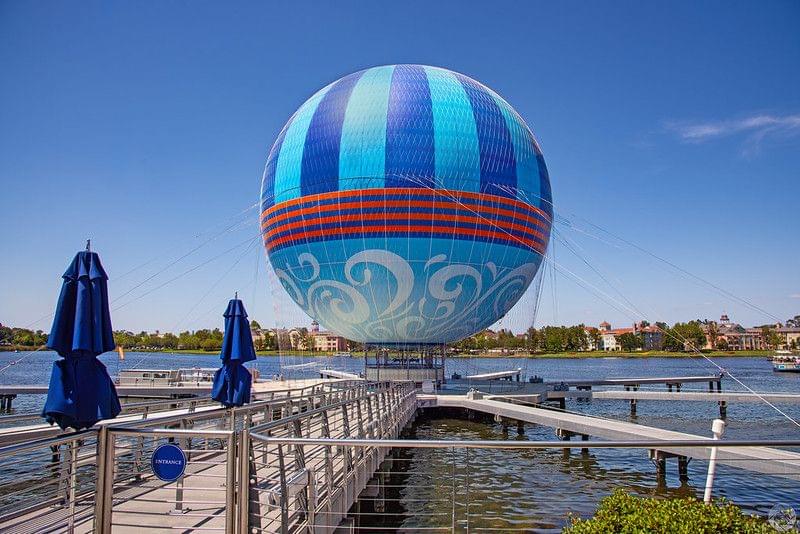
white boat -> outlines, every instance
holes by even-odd
[[[775,356],[772,359],[773,370],[776,372],[796,372],[800,373],[800,356],[794,354],[790,351],[785,351],[781,350],[776,352]]]

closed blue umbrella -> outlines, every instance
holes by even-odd
[[[250,401],[252,378],[249,371],[242,365],[246,362],[255,360],[256,356],[246,311],[241,300],[235,298],[230,301],[224,314],[225,320],[225,329],[222,348],[220,356],[223,362],[222,367],[215,373],[212,391],[212,398],[229,407],[234,406],[241,406]]]
[[[116,417],[121,411],[120,403],[113,383],[104,365],[97,359],[98,355],[115,348],[109,309],[107,286],[108,277],[102,266],[98,255],[90,250],[87,242],[87,249],[77,254],[63,276],[63,283],[52,327],[48,337],[47,347],[56,351],[61,357],[53,366],[47,398],[42,415],[50,424],[57,424],[63,429],[71,427],[77,430],[93,426],[97,421]]]

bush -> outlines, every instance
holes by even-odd
[[[636,497],[618,489],[614,494],[605,498],[600,502],[593,518],[585,519],[571,517],[569,525],[563,530],[563,534],[594,534],[617,533],[622,534],[645,533],[683,533],[687,534],[708,533],[737,533],[748,534],[777,532],[769,523],[758,517],[745,515],[737,506],[721,500],[710,506],[694,498],[664,499]]]

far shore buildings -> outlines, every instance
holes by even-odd
[[[299,327],[288,329],[284,328],[272,329],[250,329],[253,340],[256,345],[270,337],[277,337],[277,342],[272,345],[277,345],[282,350],[293,350],[323,352],[343,352],[348,350],[347,340],[343,337],[328,331],[321,331],[317,322],[313,320],[310,330]]]
[[[710,321],[700,326],[706,337],[705,349],[719,349],[736,351],[741,350],[762,350],[766,348],[761,329],[753,328],[746,328],[739,324],[732,322],[725,313],[720,318],[719,322]]]
[[[314,350],[321,352],[342,352],[347,351],[347,340],[343,337],[328,331],[320,331],[320,326],[317,321],[313,321],[310,334],[313,338]]]
[[[600,350],[609,351],[619,351],[623,349],[618,338],[624,334],[628,333],[640,336],[643,344],[642,350],[660,350],[663,345],[663,333],[658,327],[647,324],[643,322],[635,323],[632,327],[628,327],[612,329],[610,323],[604,321],[599,325],[600,341]]]
[[[730,320],[729,315],[723,314],[718,322],[710,321],[701,325],[706,338],[705,349],[716,349],[736,351],[743,350],[768,350],[767,342],[764,338],[763,328],[746,328],[741,325]],[[786,325],[780,323],[768,326],[777,334],[777,344],[773,348],[781,350],[793,350],[800,349],[800,326],[795,326],[791,323],[796,324],[795,320],[789,320]]]

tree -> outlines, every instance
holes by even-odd
[[[621,346],[622,350],[629,352],[635,351],[643,346],[643,342],[640,336],[629,332],[627,332],[619,336],[618,340]]]
[[[204,351],[212,352],[221,350],[221,341],[216,341],[218,340],[212,338],[208,338],[202,342],[201,347]]]
[[[260,330],[262,329],[260,324],[255,320],[251,320],[250,325],[251,330]]]
[[[0,344],[11,344],[13,337],[13,332],[11,328],[3,325],[0,322]]]
[[[698,350],[702,348],[706,342],[706,337],[697,321],[691,321],[687,323],[677,323],[671,328],[665,329],[664,336],[664,350],[676,352]]]
[[[780,336],[773,327],[769,326],[763,326],[761,329],[762,339],[763,337],[764,342],[768,349],[774,349],[778,347],[782,341]]]
[[[593,327],[589,332],[589,336],[591,337],[592,345],[594,348],[594,350],[599,350],[601,346],[602,336],[599,330]]]
[[[716,347],[719,334],[717,323],[713,321],[710,321],[707,326],[707,336],[711,346]]]
[[[526,338],[526,347],[529,352],[534,352],[539,349],[540,337],[539,332],[534,327],[530,327],[527,331]]]

